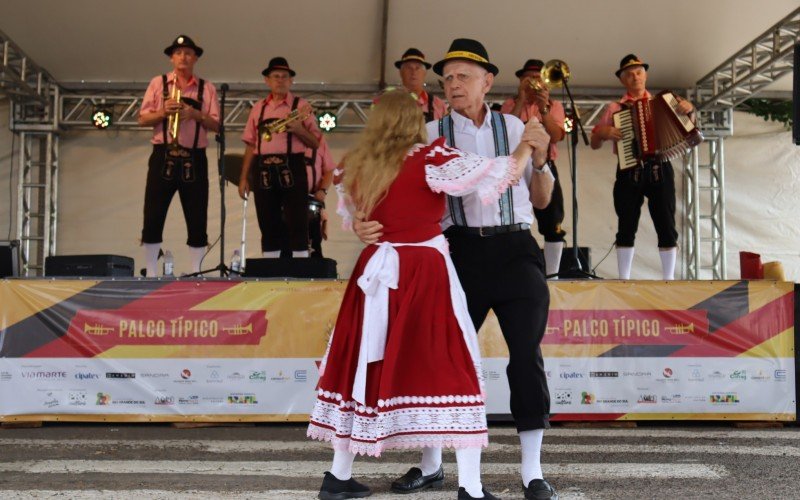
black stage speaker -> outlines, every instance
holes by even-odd
[[[67,256],[50,256],[45,259],[45,276],[50,277],[132,277],[134,273],[134,260],[129,257],[114,255],[71,255]]]
[[[794,48],[793,84],[793,136],[794,144],[800,145],[800,43],[797,43]]]
[[[0,278],[11,277],[15,277],[19,276],[19,272],[18,268],[19,262],[19,241],[15,240],[11,241],[0,241]]]
[[[565,273],[576,268],[574,260],[574,252],[573,247],[565,247],[562,252],[561,260],[559,269],[559,273]],[[591,271],[590,247],[578,247],[578,255],[581,265],[581,270],[587,273]]]
[[[256,258],[246,260],[244,277],[292,278],[312,278],[333,279],[337,278],[337,263],[334,259],[324,258]]]

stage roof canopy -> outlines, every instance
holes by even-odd
[[[196,72],[215,82],[258,83],[269,57],[284,55],[297,72],[297,83],[372,84],[379,82],[383,2],[379,0],[236,0],[229,2],[202,0],[115,2],[95,0],[6,0],[0,10],[0,29],[10,36],[29,56],[61,82],[144,82],[170,67],[162,51],[179,32],[190,35],[205,51]],[[614,72],[621,57],[633,51],[650,64],[650,87],[687,88],[797,7],[797,0],[754,2],[750,0],[675,0],[671,2],[643,2],[639,0],[503,0],[388,0],[386,80],[393,83],[399,79],[392,63],[411,45],[423,50],[431,62],[440,59],[454,37],[478,38],[486,45],[492,61],[500,68],[499,85],[515,85],[514,71],[528,58],[561,58],[570,65],[574,87],[617,87]],[[784,78],[772,85],[771,90],[791,90],[791,78]],[[432,71],[428,81],[436,81]]]

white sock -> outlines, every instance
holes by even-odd
[[[630,279],[630,275],[634,254],[634,247],[617,247],[616,250],[619,274],[619,279]]]
[[[262,251],[262,257],[265,258],[279,258],[281,253],[279,249],[275,251]]]
[[[195,273],[201,271],[201,266],[202,260],[206,252],[206,247],[193,247],[189,246],[189,250],[191,262],[191,273]]]
[[[142,243],[145,251],[146,277],[150,278],[158,276],[157,261],[159,252],[161,247],[161,243]]]
[[[293,251],[292,253],[292,257],[295,258],[308,258],[309,256],[309,252],[310,251],[307,250],[303,251]]]
[[[524,431],[519,433],[522,459],[521,462],[521,473],[524,486],[527,487],[533,479],[543,479],[540,459],[542,442],[544,429],[537,429],[535,430]]]
[[[472,498],[484,498],[482,484],[480,478],[480,470],[481,448],[463,448],[455,450],[458,469],[458,477],[459,487],[463,487]]]
[[[559,273],[562,252],[563,250],[564,242],[546,242],[544,244],[544,251],[546,270],[547,276]]]
[[[355,458],[355,454],[348,451],[336,449],[334,452],[333,462],[330,471],[337,479],[344,481],[349,480],[352,476],[352,466]]]
[[[423,475],[427,476],[433,474],[438,471],[442,463],[442,449],[440,448],[424,447],[420,467]]]
[[[674,280],[674,274],[676,261],[677,249],[676,247],[672,247],[666,250],[660,250],[659,253],[662,265],[662,278],[665,280]]]

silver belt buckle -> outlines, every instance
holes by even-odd
[[[481,237],[485,237],[489,236],[488,234],[484,234],[483,230],[484,228],[483,226],[479,226],[479,236]]]

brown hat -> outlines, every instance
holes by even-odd
[[[193,49],[198,58],[203,55],[203,49],[195,44],[193,40],[189,37],[185,35],[181,34],[173,41],[171,45],[164,49],[164,53],[169,56],[171,56],[175,49],[183,47]]]
[[[632,54],[627,54],[620,62],[619,69],[614,74],[619,78],[620,75],[624,70],[634,66],[642,66],[647,71],[649,68],[649,64],[645,63],[639,59],[636,55]]]

